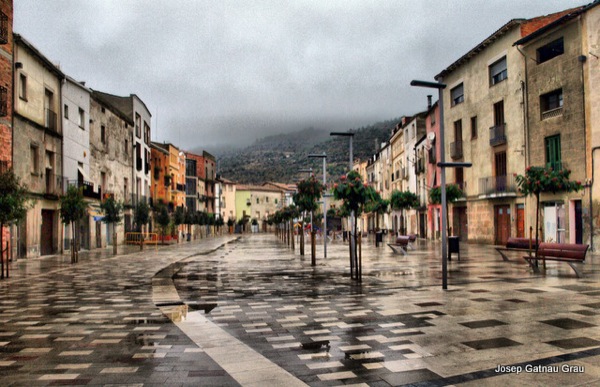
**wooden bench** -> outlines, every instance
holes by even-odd
[[[574,270],[577,277],[581,278],[581,271],[573,264],[578,263],[583,263],[588,249],[590,245],[576,244],[554,243],[540,243],[538,250],[538,256],[525,256],[523,257],[534,271],[539,272],[539,269],[537,265],[538,260],[546,261],[550,260],[555,261],[565,262]],[[533,261],[537,263],[534,265]]]
[[[406,254],[409,247],[410,240],[410,236],[398,236],[395,243],[389,243],[388,246],[396,253],[401,253],[404,255]]]
[[[535,252],[536,247],[536,243],[531,239],[531,250],[530,247],[530,239],[526,238],[510,237],[506,243],[505,247],[498,247],[494,249],[502,256],[504,261],[510,261],[504,252],[510,251],[525,252]]]

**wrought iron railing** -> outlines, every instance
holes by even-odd
[[[480,178],[479,181],[479,195],[485,195],[499,194],[516,193],[517,191],[516,180],[514,175],[504,175],[502,176],[495,176]]]
[[[497,125],[490,127],[490,145],[492,146],[496,146],[501,145],[506,143],[505,124],[501,124],[503,125]]]
[[[452,159],[459,159],[463,157],[463,144],[462,140],[457,140],[459,141],[452,142],[450,145],[450,155]]]

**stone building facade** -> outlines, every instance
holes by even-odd
[[[132,230],[132,182],[134,178],[133,171],[133,146],[131,132],[133,125],[133,120],[111,104],[110,100],[105,98],[103,93],[92,91],[90,103],[90,180],[99,186],[103,199],[108,196],[113,196],[116,201],[124,202],[123,222],[117,225],[117,244],[125,239],[125,233]],[[94,225],[95,233],[95,239],[92,243],[94,247],[104,247],[113,243],[111,239],[113,234],[111,226],[99,222],[97,217]],[[99,213],[94,215],[98,217]]]
[[[59,197],[64,192],[65,182],[62,174],[63,144],[62,123],[60,119],[61,97],[61,85],[65,76],[56,66],[20,35],[14,33],[14,60],[15,64],[14,83],[16,90],[14,94],[13,149],[13,158],[14,171],[28,187],[29,194],[34,200],[33,207],[28,210],[25,220],[21,222],[18,228],[18,256],[23,258],[60,253],[63,230],[59,214]]]
[[[5,171],[12,167],[12,150],[13,146],[12,135],[13,87],[13,31],[12,27],[13,19],[13,0],[1,0],[0,3],[0,172]],[[16,229],[10,234],[8,226],[0,230],[4,246],[0,246],[1,250],[7,248],[10,250],[16,244],[11,241],[11,235],[16,238]],[[12,250],[11,254],[15,254],[17,252]]]

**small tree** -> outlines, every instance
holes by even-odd
[[[192,226],[194,223],[194,213],[190,209],[186,209],[185,212],[184,220],[183,224],[187,226],[187,237],[189,241],[191,239],[191,235],[192,229],[191,231]]]
[[[144,242],[143,227],[149,222],[150,214],[150,209],[148,205],[145,200],[140,200],[137,204],[134,209],[134,221],[136,225],[138,232],[140,232],[140,250],[144,249],[143,248]]]
[[[452,203],[463,197],[464,197],[464,193],[457,184],[446,184],[446,206],[445,211],[447,215],[449,214],[448,209],[448,203]],[[430,202],[433,204],[441,204],[441,187],[438,186],[431,189],[429,194]],[[448,221],[446,222],[447,230],[446,229],[447,235],[450,235],[450,225]]]
[[[363,183],[360,174],[355,171],[351,171],[346,176],[342,176],[339,182],[334,185],[333,193],[336,200],[343,200],[342,208],[344,212],[352,214],[356,217],[360,216],[363,210],[365,205],[369,199],[369,193],[367,188]],[[350,260],[351,272],[354,277],[353,268],[356,267],[356,279],[360,280],[361,275],[357,257],[357,228],[356,221],[354,221],[351,237],[350,250]]]
[[[364,207],[366,212],[375,214],[375,223],[376,231],[380,230],[379,229],[379,216],[385,214],[388,210],[390,203],[390,201],[382,198],[380,194],[372,187],[367,187],[367,191],[368,200]]]
[[[123,203],[115,200],[111,195],[99,205],[104,215],[101,221],[107,224],[111,224],[113,229],[113,254],[117,255],[117,237],[116,226],[122,219],[121,215],[123,208]]]
[[[83,194],[83,190],[74,185],[70,185],[67,189],[66,194],[60,197],[60,214],[62,221],[68,226],[70,223],[72,232],[71,245],[71,263],[78,263],[78,244],[75,239],[76,223],[84,217],[87,211],[87,204],[85,201]]]
[[[161,242],[164,243],[164,237],[169,227],[171,220],[167,207],[163,204],[158,204],[155,209],[155,220],[159,227],[161,235]]]
[[[4,227],[20,221],[25,217],[31,201],[27,196],[27,186],[22,184],[18,178],[11,169],[0,172],[0,278],[4,278],[4,263],[3,248],[4,244],[2,231]],[[9,277],[8,267],[7,263],[6,270],[6,276]]]
[[[297,184],[297,193],[292,197],[295,204],[301,212],[314,212],[318,207],[317,201],[321,198],[321,195],[325,188],[324,185],[313,176],[309,178],[301,181]],[[311,227],[311,264],[316,266],[315,255],[315,244],[314,231]],[[304,255],[304,239],[303,237],[304,233],[302,231],[300,251],[301,255]],[[303,226],[303,222],[301,222],[302,228]]]
[[[174,228],[176,231],[178,237],[179,235],[179,226],[185,222],[185,214],[183,206],[177,206],[173,218]]]
[[[399,211],[402,211],[404,216],[404,210],[412,208],[416,208],[420,205],[418,196],[410,191],[402,191],[394,190],[391,195],[391,199],[390,201],[392,209]],[[401,226],[401,233],[404,233],[404,223]]]
[[[233,228],[235,224],[235,220],[231,218],[228,218],[227,223],[229,234],[232,234],[234,230],[233,229]]]
[[[576,182],[568,181],[571,171],[567,169],[561,169],[557,171],[550,167],[530,166],[526,170],[525,175],[517,175],[516,180],[520,192],[525,195],[533,194],[536,198],[536,237],[535,241],[537,257],[537,252],[539,237],[539,213],[540,197],[541,193],[550,192],[554,193],[561,192],[569,192],[578,191],[583,188],[581,182],[577,181]]]

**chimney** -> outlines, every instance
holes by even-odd
[[[427,107],[429,110],[432,106],[432,95],[428,95],[427,98]]]

